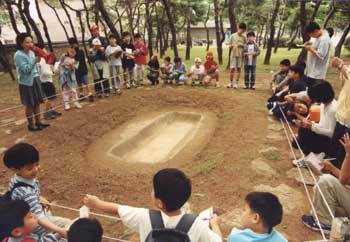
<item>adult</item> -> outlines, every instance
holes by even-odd
[[[29,131],[38,131],[49,126],[49,124],[43,124],[40,120],[40,104],[44,102],[44,95],[42,89],[39,73],[37,69],[37,63],[42,59],[38,56],[36,57],[34,53],[31,49],[33,48],[33,41],[31,35],[27,33],[20,33],[16,38],[16,42],[17,50],[14,56],[14,63],[16,67],[16,70],[19,83],[19,90],[21,102],[25,107],[25,114],[27,118]],[[35,119],[35,125],[33,124]]]
[[[307,35],[311,38],[315,38],[311,41],[304,42],[304,48],[308,51],[307,55],[306,68],[305,73],[307,77],[307,86],[310,87],[318,82],[326,79],[326,77],[329,61],[331,46],[331,40],[329,34],[327,30],[321,30],[320,26],[316,22],[312,22],[307,25],[305,30]]]
[[[108,41],[106,37],[100,35],[100,30],[98,26],[99,25],[93,24],[90,28],[92,36],[91,37],[88,41],[90,47],[94,46],[93,45],[92,43],[94,39],[98,38],[100,41],[102,45],[102,47],[106,48],[108,44]]]

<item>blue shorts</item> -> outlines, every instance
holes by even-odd
[[[80,85],[88,85],[88,80],[89,82],[88,78],[88,74],[84,75],[76,75],[76,80],[79,86]]]

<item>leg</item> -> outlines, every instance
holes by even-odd
[[[245,86],[247,88],[249,88],[249,67],[248,65],[244,65],[244,72]]]
[[[82,107],[80,103],[78,101],[78,97],[77,90],[75,88],[71,88],[70,94],[71,96],[72,102],[73,102],[75,107],[79,109],[83,108]]]
[[[38,127],[43,128],[45,128],[51,125],[47,124],[43,124],[40,119],[40,104],[36,104],[35,106],[34,104],[34,113],[35,125]]]
[[[34,107],[30,105],[26,106],[25,107],[25,113],[28,123],[28,129],[34,128],[34,123],[33,119]]]
[[[252,69],[251,74],[251,88],[253,89],[255,85],[256,75],[256,65],[251,66]]]
[[[345,156],[345,153],[343,148],[340,142],[338,141],[342,138],[346,131],[347,127],[337,122],[336,125],[329,149],[327,153],[327,156],[330,158],[338,158],[334,161],[332,161],[333,164],[339,168],[341,168],[341,165]]]

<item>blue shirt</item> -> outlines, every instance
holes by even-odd
[[[270,233],[259,234],[254,232],[250,229],[241,230],[234,227],[231,233],[228,238],[228,242],[287,242],[287,239],[284,238],[284,236],[275,230],[274,230]]]
[[[36,64],[35,55],[33,51],[30,51],[27,53],[22,50],[17,50],[14,56],[14,63],[16,67],[17,76],[20,84],[28,86],[32,86],[33,84],[33,79],[39,75]]]

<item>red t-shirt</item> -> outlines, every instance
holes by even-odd
[[[141,43],[135,43],[134,46],[136,50],[139,50],[139,54],[135,55],[135,59],[134,60],[135,64],[141,65],[145,65],[147,62],[146,57],[148,53],[148,49],[145,44]]]
[[[208,72],[206,73],[211,73],[215,72],[216,69],[218,65],[216,61],[212,60],[208,60],[204,63],[205,69]]]

